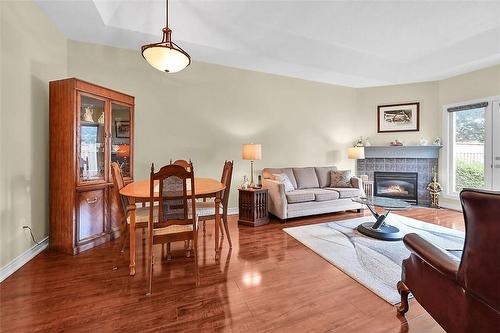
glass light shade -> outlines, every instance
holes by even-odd
[[[252,144],[243,144],[242,158],[245,160],[249,160],[253,161],[262,159],[262,155],[261,144],[256,144],[250,143]]]
[[[169,73],[173,73],[178,72],[182,70],[190,64],[190,60],[188,56],[183,52],[175,48],[171,48],[165,45],[157,44],[158,45],[153,45],[146,48],[142,51],[143,56],[148,62],[152,66],[161,71]]]
[[[142,46],[142,55],[150,65],[159,70],[164,72],[171,73],[179,72],[189,65],[191,61],[189,55],[176,44],[172,40],[171,36],[172,32],[167,26],[163,30],[163,38],[161,42]]]
[[[348,158],[351,159],[364,159],[365,157],[365,152],[364,147],[350,147],[352,148],[348,148]]]

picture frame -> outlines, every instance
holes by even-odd
[[[130,138],[130,121],[115,121],[115,130],[116,138]]]
[[[405,132],[419,131],[420,117],[420,102],[413,102],[411,103],[404,103],[385,105],[379,105],[377,109],[377,125],[378,133]]]

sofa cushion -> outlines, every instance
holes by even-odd
[[[331,182],[330,187],[343,188],[348,188],[352,187],[351,182],[350,184],[351,175],[351,171],[349,170],[344,170],[340,171],[333,171],[329,174],[331,174]]]
[[[318,188],[319,188],[319,185],[316,173],[313,167],[306,167],[302,168],[293,168],[293,172],[295,176],[295,178],[297,182],[297,189]]]
[[[264,179],[274,179],[273,174],[278,174],[282,173],[286,175],[288,175],[287,176],[294,187],[294,189],[297,189],[297,183],[293,173],[292,168],[264,168],[262,171],[262,175]]]
[[[331,179],[330,172],[332,171],[336,171],[338,167],[332,166],[329,166],[325,167],[316,167],[314,168],[316,173],[319,184],[319,187],[323,188],[325,187],[329,187],[331,183]]]
[[[334,191],[339,193],[340,198],[350,198],[357,197],[362,195],[362,191],[358,188],[351,188],[353,187],[347,188],[343,188],[329,187],[325,189],[327,190]]]
[[[308,190],[298,190],[294,191],[285,193],[287,200],[288,203],[296,203],[314,201],[315,199],[315,195],[312,191]]]
[[[324,189],[309,189],[309,191],[313,192],[315,196],[315,201],[326,201],[339,199],[340,195],[337,191],[328,190]]]
[[[273,174],[274,179],[284,185],[284,189],[286,193],[287,192],[294,191],[295,190],[292,183],[291,182],[286,174],[282,173],[277,173],[279,174]]]

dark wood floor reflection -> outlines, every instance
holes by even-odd
[[[151,332],[202,331],[257,332],[442,332],[442,330],[417,302],[412,301],[406,318],[397,317],[395,308],[384,301],[281,230],[285,227],[343,219],[364,215],[353,213],[338,213],[315,217],[290,220],[285,226],[273,220],[271,224],[257,228],[237,226],[237,216],[230,216],[233,250],[228,252],[227,242],[224,243],[220,262],[214,261],[213,238],[213,223],[208,222],[205,237],[200,230],[200,287],[195,287],[192,259],[183,257],[182,244],[177,245],[173,260],[160,259],[161,250],[158,245],[152,297],[145,296],[146,288],[144,249],[139,250],[137,261],[137,273],[135,277],[128,277],[127,254],[121,257],[119,270],[112,271],[113,260],[117,252],[118,242],[113,242],[75,256],[45,251],[7,279],[0,286],[0,332]],[[462,214],[453,211],[417,208],[400,214],[426,221],[463,230]],[[136,237],[140,245],[141,234],[139,230]]]

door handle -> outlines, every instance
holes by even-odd
[[[89,204],[93,204],[97,202],[99,200],[97,199],[99,198],[95,197],[92,199],[86,199],[87,203]]]

